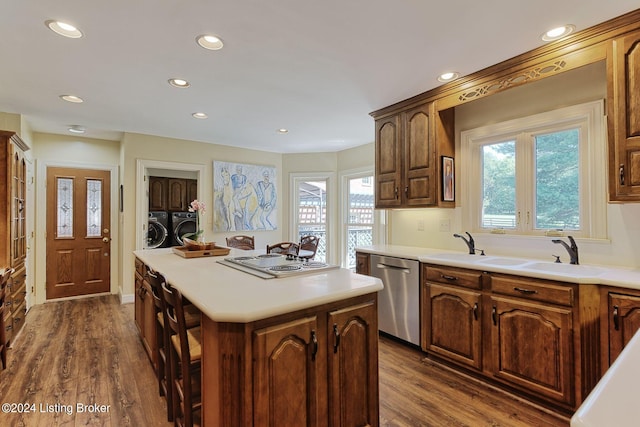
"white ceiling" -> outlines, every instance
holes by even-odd
[[[67,134],[68,125],[86,126],[88,137],[119,140],[124,131],[287,153],[336,151],[374,141],[374,123],[368,113],[438,86],[437,75],[450,69],[469,74],[542,45],[540,34],[558,24],[572,23],[580,30],[638,8],[638,0],[540,0],[533,2],[506,0],[451,0],[444,2],[421,0],[104,0],[13,0],[3,2],[0,18],[0,112],[21,113],[34,131]],[[50,31],[43,22],[52,18],[76,25],[86,35],[80,39],[66,39]],[[195,43],[196,36],[206,33],[218,34],[226,44],[221,51],[206,51]],[[171,77],[186,78],[192,85],[186,89],[175,89],[166,82]],[[83,97],[84,104],[73,104],[59,100],[63,93]],[[190,116],[195,111],[207,112],[209,119],[200,121]],[[289,128],[287,135],[277,134],[277,128]]]

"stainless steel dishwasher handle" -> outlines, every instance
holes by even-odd
[[[389,269],[398,271],[406,274],[410,274],[411,273],[410,269],[404,267],[400,267],[381,263],[377,263],[377,268],[382,269]]]

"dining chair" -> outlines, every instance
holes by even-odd
[[[297,243],[291,242],[282,242],[272,245],[267,245],[266,250],[266,254],[274,253],[290,255],[289,254],[297,255],[299,246]]]
[[[255,250],[255,241],[254,236],[236,235],[237,236],[227,237],[226,240],[227,247],[240,249],[245,250]]]
[[[184,304],[185,300],[179,290],[165,281],[161,284],[162,292],[165,302],[165,320],[171,331],[170,340],[171,341],[169,362],[171,367],[172,391],[174,418],[174,425],[192,427],[197,419],[196,415],[201,415],[201,360],[202,356],[201,345],[201,327],[187,328],[186,324]]]
[[[319,237],[312,235],[306,235],[302,236],[300,241],[298,255],[305,258],[312,259],[315,257],[320,239]]]

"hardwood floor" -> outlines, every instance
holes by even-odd
[[[34,404],[33,411],[26,413],[0,413],[0,426],[68,426],[91,425],[120,426],[172,426],[166,419],[166,406],[163,398],[158,395],[157,382],[133,321],[133,304],[121,305],[115,295],[39,305],[30,310],[24,327],[13,349],[8,351],[8,368],[0,373],[0,403]],[[380,425],[385,427],[422,426],[568,426],[568,420],[556,417],[501,392],[458,374],[429,360],[419,351],[381,336],[380,345]],[[78,412],[77,403],[105,405],[105,412]]]

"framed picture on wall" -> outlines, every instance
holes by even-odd
[[[454,170],[454,158],[446,156],[442,156],[442,195],[443,201],[455,201],[455,193]]]
[[[255,165],[218,161],[214,161],[213,166],[214,175],[213,179],[214,187],[214,232],[245,231],[276,230],[278,214],[277,209],[277,199],[278,195],[276,170],[274,166]]]

